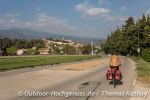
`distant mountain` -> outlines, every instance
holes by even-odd
[[[39,31],[24,29],[12,28],[14,29],[5,30],[1,30],[0,28],[0,38],[4,38],[17,39],[23,39],[23,38],[27,40],[36,39],[45,39],[47,37],[52,37],[52,38],[61,40],[63,36],[65,40],[70,39],[74,42],[77,43],[86,44],[86,45],[91,43],[91,39],[92,40],[94,45],[97,45],[97,41],[101,40],[101,42],[105,42],[106,38],[92,38],[88,37],[90,38],[85,37],[81,37],[71,36],[56,34],[50,33]]]

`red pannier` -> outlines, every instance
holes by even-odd
[[[109,70],[107,70],[106,76],[107,80],[112,80],[112,72]]]
[[[122,75],[120,71],[118,69],[115,74],[116,80],[121,80],[122,79]]]
[[[116,67],[112,67],[111,70],[111,72],[114,72],[118,69]]]

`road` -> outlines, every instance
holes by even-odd
[[[51,93],[53,91],[60,92],[64,91],[65,92],[81,92],[86,94],[91,91],[97,94],[93,95],[94,96],[72,96],[68,97],[60,96],[51,96],[49,95],[45,97],[35,97],[37,96],[31,97],[25,96],[14,98],[14,100],[124,100],[126,96],[126,92],[129,90],[131,86],[136,72],[135,71],[135,64],[132,60],[122,57],[120,57],[122,62],[122,66],[120,67],[121,73],[122,71],[123,78],[120,85],[119,83],[116,87],[115,89],[113,86],[112,81],[110,81],[106,80],[106,71],[111,68],[109,68],[109,64],[107,64],[103,66],[90,71],[89,72],[77,77],[71,79],[63,82],[58,83],[54,85],[43,88],[38,91],[43,92],[49,92]],[[102,96],[102,91],[109,92],[115,92],[120,93],[118,92],[124,93],[124,96],[114,96],[114,97],[107,95]]]

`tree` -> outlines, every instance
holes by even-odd
[[[124,32],[125,30],[125,34],[127,32],[128,28],[130,25],[134,25],[134,18],[133,17],[129,17],[128,20],[124,21],[126,22],[126,25],[124,25],[125,29]]]
[[[105,50],[104,49],[104,45],[102,41],[101,46],[101,51]]]
[[[28,48],[27,51],[31,56],[31,52],[32,54],[35,50],[31,48]],[[30,59],[31,61],[31,57],[30,55]]]
[[[17,47],[11,46],[13,47],[7,48],[7,53],[10,53],[11,55],[11,64],[12,62],[12,54],[16,52],[17,51]]]
[[[69,48],[68,53],[72,55],[76,54],[76,50],[75,47],[69,46],[68,50]]]
[[[128,49],[130,53],[131,54],[135,56],[137,56],[137,52],[138,42],[138,26],[134,25],[133,25],[129,27],[128,30]]]
[[[150,26],[147,25],[144,29],[145,33],[143,34],[144,38],[142,42],[142,44],[145,50],[146,47],[146,49],[150,48]]]
[[[91,44],[87,44],[89,45],[85,45],[82,47],[82,51],[84,54],[88,54],[91,53],[92,49]],[[93,44],[93,50],[95,50],[95,46]]]
[[[147,25],[150,26],[150,18],[148,19],[147,20]]]
[[[62,50],[64,53],[68,53],[69,49],[69,45],[67,44],[68,45],[64,46]]]
[[[60,50],[57,48],[55,51],[55,52],[60,53]]]
[[[111,40],[111,36],[109,35],[107,35],[107,40],[105,42],[104,47],[104,51],[106,54],[110,53]]]
[[[143,14],[142,18],[139,22],[139,34],[140,42],[141,44],[144,38],[144,34],[145,32],[144,28],[145,28],[147,24],[145,15]],[[141,46],[143,46],[142,44]]]

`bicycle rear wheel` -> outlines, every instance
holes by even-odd
[[[113,77],[113,81],[114,87],[115,89],[116,84],[115,77]]]

